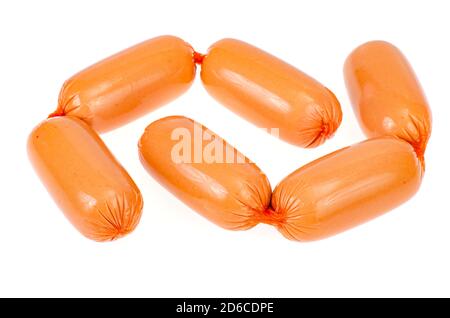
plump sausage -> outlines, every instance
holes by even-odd
[[[95,64],[76,74],[65,82],[60,93],[57,110],[49,116],[68,115],[82,119],[98,132],[105,132],[123,125],[141,116],[150,111],[171,101],[186,91],[192,83],[195,75],[194,51],[191,46],[179,38],[171,36],[161,36],[149,40],[127,49]]]
[[[292,240],[305,241],[321,239],[338,233],[365,222],[390,210],[403,203],[413,196],[420,186],[422,175],[422,168],[412,146],[406,142],[392,137],[374,138],[334,152],[310,163],[295,171],[278,184],[273,193],[271,201],[272,211],[271,217],[267,219],[266,223],[275,225],[283,235]]]
[[[395,136],[407,141],[412,145],[422,161],[425,150],[431,131],[431,112],[421,87],[408,61],[398,48],[387,42],[381,41],[373,41],[364,44],[355,49],[346,60],[344,68],[344,75],[349,95],[360,124],[368,137],[387,135]]]
[[[130,232],[135,228],[139,221],[143,204],[141,195],[139,190],[128,174],[116,160],[96,133],[85,123],[78,119],[65,116],[48,119],[39,124],[31,133],[28,140],[28,151],[30,159],[41,180],[57,204],[69,220],[82,234],[91,239],[98,241],[113,240]]]
[[[242,41],[231,39],[223,39],[212,45],[202,60],[201,78],[206,89],[214,98],[233,111],[262,128],[279,128],[280,138],[292,144],[304,147],[314,147],[321,144],[334,133],[340,124],[342,116],[340,105],[334,94],[321,84],[309,76],[290,65],[263,51]]]
[[[267,178],[255,164],[251,162],[225,141],[205,127],[185,117],[175,116],[161,119],[149,125],[146,129],[139,142],[139,151],[141,162],[150,174],[161,184],[183,202],[209,220],[226,229],[239,230],[248,229],[259,223],[259,217],[270,205],[271,188]]]

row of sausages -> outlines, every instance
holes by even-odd
[[[287,238],[300,241],[316,240],[336,234],[388,211],[409,199],[419,188],[424,170],[424,153],[431,131],[431,114],[422,90],[407,60],[397,48],[387,42],[373,41],[362,45],[352,52],[345,63],[344,74],[350,98],[361,127],[370,139],[334,152],[299,168],[279,183],[273,191],[267,178],[257,166],[212,131],[189,118],[178,116],[165,117],[149,125],[139,141],[140,159],[149,173],[178,198],[209,220],[226,229],[248,229],[260,223],[272,224]],[[340,104],[333,93],[313,78],[262,50],[238,40],[224,39],[213,44],[205,55],[195,52],[189,44],[174,36],[162,36],[139,44],[95,64],[75,75],[64,83],[56,110],[33,130],[28,141],[28,153],[34,168],[49,192],[65,215],[84,236],[99,241],[113,240],[132,231],[138,224],[143,206],[143,199],[137,186],[97,135],[124,125],[183,94],[194,81],[197,64],[201,66],[200,76],[207,91],[222,104],[259,127],[278,127],[281,140],[306,148],[318,146],[334,134],[342,119]],[[174,160],[173,153],[180,141],[172,135],[177,128],[193,136],[197,130],[210,142],[202,144],[201,153],[208,151],[226,153],[238,154],[230,161],[195,161],[191,153],[181,161]],[[187,147],[194,147],[194,139],[182,140]]]

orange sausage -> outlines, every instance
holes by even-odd
[[[63,117],[55,117],[44,121],[33,130],[28,139],[28,151],[30,159],[38,175],[57,204],[69,220],[82,234],[91,239],[98,241],[114,240],[130,232],[135,228],[139,221],[143,204],[141,195],[139,190],[128,174],[116,160],[96,133],[85,123],[77,118]]]
[[[59,96],[59,103],[56,111],[49,117],[67,114],[81,119],[88,123],[98,132],[106,132],[130,122],[152,110],[169,102],[185,92],[193,82],[196,68],[193,56],[194,52],[191,46],[182,40],[172,36],[159,36],[127,49],[93,65],[75,75],[65,82]]]
[[[407,143],[401,140],[390,137],[385,137],[365,141],[337,151],[312,162],[294,172],[283,180],[274,190],[271,201],[273,217],[265,222],[275,225],[284,236],[292,240],[307,241],[321,239],[338,233],[365,222],[390,210],[406,201],[413,196],[420,186],[422,175],[422,168],[413,148]]]
[[[383,41],[372,41],[364,44],[355,49],[346,60],[344,68],[344,75],[349,95],[360,124],[368,137],[387,135],[395,136],[407,141],[413,146],[421,161],[431,132],[431,112],[421,87],[409,63],[400,50],[391,44]]]
[[[265,52],[244,42],[232,39],[224,39],[212,45],[203,59],[201,71],[201,78],[206,89],[212,96],[231,110],[262,128],[279,128],[280,138],[292,144],[304,147],[315,147],[321,144],[334,133],[340,124],[342,116],[340,105],[334,94],[320,83],[292,66]]]
[[[141,162],[147,170],[154,178],[183,202],[211,221],[224,228],[235,230],[242,230],[250,228],[257,224],[259,216],[266,210],[270,203],[271,188],[267,178],[256,165],[252,163],[224,140],[203,126],[190,119],[179,116],[174,116],[161,119],[149,125],[146,129],[139,142],[139,151]]]

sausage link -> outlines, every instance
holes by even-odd
[[[342,115],[340,105],[334,94],[320,83],[292,66],[261,50],[244,42],[232,39],[223,39],[212,45],[202,61],[201,78],[206,89],[214,98],[233,111],[262,128],[278,128],[280,138],[292,144],[304,147],[315,147],[321,144],[334,133],[341,123]]]
[[[224,228],[235,230],[242,230],[250,228],[258,223],[259,215],[265,212],[270,204],[271,188],[267,178],[255,164],[250,161],[220,137],[203,126],[186,117],[174,116],[164,118],[150,124],[146,129],[139,142],[139,151],[141,162],[150,174],[161,184],[187,205],[211,221]]]
[[[107,241],[116,239],[134,230],[139,221],[143,204],[142,198],[139,190],[131,178],[110,152],[96,133],[85,123],[79,119],[66,116],[47,119],[39,124],[31,133],[28,140],[28,154],[33,165],[41,180],[56,203],[73,225],[85,236],[96,241]]]
[[[98,132],[105,132],[126,124],[155,109],[171,101],[186,91],[192,83],[195,75],[196,68],[193,56],[194,52],[191,46],[179,38],[171,36],[161,36],[146,41],[116,54],[97,63],[76,74],[64,83],[59,98],[57,110],[49,116],[68,115],[82,119],[90,125]]]
[[[355,49],[346,60],[344,68],[344,75],[347,88],[355,113],[362,128],[368,137],[374,137],[388,135],[400,138],[410,143],[414,148],[422,162],[427,143],[431,133],[431,112],[424,94],[411,66],[400,50],[388,42],[380,41],[373,41],[364,44]]]
[[[339,233],[380,215],[398,206],[413,196],[419,188],[422,177],[422,168],[412,146],[406,142],[392,137],[382,137],[365,141],[339,150],[314,161],[297,170],[280,182],[273,192],[271,204],[273,210],[272,215],[266,222],[275,225],[283,235],[292,240],[307,241],[321,239]]]

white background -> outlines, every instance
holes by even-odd
[[[0,296],[208,296],[212,297],[327,296],[450,296],[450,210],[449,206],[450,70],[450,11],[445,1],[241,1],[165,1],[128,1],[3,1],[0,5],[0,75],[1,135],[0,196]],[[177,100],[124,127],[102,137],[141,189],[145,202],[141,223],[131,235],[112,243],[95,243],[84,238],[69,223],[55,205],[30,166],[26,152],[26,138],[32,128],[56,107],[58,92],[65,79],[81,69],[109,55],[141,41],[163,34],[177,35],[192,44],[197,51],[205,52],[210,44],[224,37],[235,37],[256,45],[294,65],[316,78],[334,91],[342,104],[343,122],[335,137],[317,149],[307,150],[289,145],[265,134],[214,101],[203,89],[198,77],[191,89]],[[329,152],[364,139],[353,114],[343,81],[342,70],[344,59],[356,45],[374,39],[388,40],[401,48],[412,64],[427,94],[433,113],[433,132],[426,156],[427,170],[420,191],[409,202],[380,218],[340,235],[314,243],[297,243],[286,240],[272,226],[260,225],[250,231],[234,232],[223,230],[204,219],[178,201],[147,174],[138,160],[136,143],[147,124],[163,116],[179,114],[194,118],[219,134],[257,163],[268,176],[273,186],[298,167]]]

